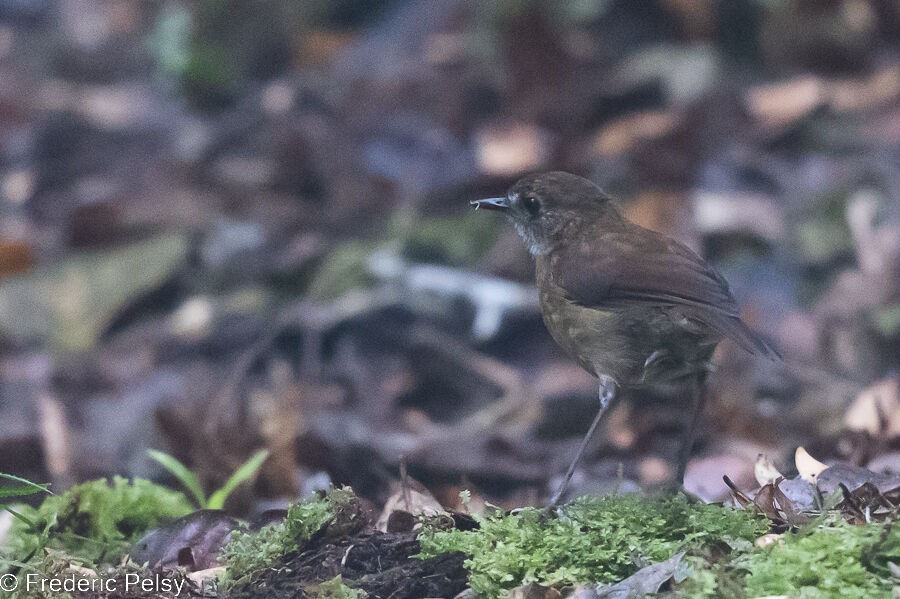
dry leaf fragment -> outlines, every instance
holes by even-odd
[[[772,483],[774,493],[774,497],[776,504],[785,517],[786,522],[792,526],[798,526],[807,522],[808,518],[797,509],[795,507],[793,503],[785,494],[780,487],[784,480],[781,476]]]
[[[723,475],[723,480],[731,492],[735,500],[741,507],[746,508],[754,504],[753,502],[748,496],[738,489],[734,482],[726,475]]]
[[[765,547],[774,543],[783,544],[784,540],[784,533],[769,533],[755,540],[754,544],[758,547]]]
[[[559,591],[553,587],[540,585],[536,583],[532,583],[511,589],[508,595],[509,599],[560,599],[561,595]]]
[[[799,477],[782,480],[777,489],[788,499],[796,510],[801,512],[811,510],[815,508],[817,502],[818,496],[815,485]]]
[[[658,111],[650,111],[617,119],[606,126],[596,134],[593,145],[595,153],[601,156],[613,156],[622,154],[634,148],[636,144],[648,140],[656,140],[670,133],[677,127],[681,120],[677,115],[668,112]]]
[[[198,585],[202,584],[204,580],[215,578],[219,575],[226,572],[226,566],[217,566],[206,569],[187,573],[187,577]]]
[[[773,129],[778,129],[789,125],[810,113],[824,102],[826,98],[826,85],[821,79],[811,76],[803,76],[786,81],[751,88],[747,93],[746,100],[747,106],[751,115],[764,126]]]
[[[376,523],[376,529],[383,532],[388,532],[388,525],[395,511],[405,512],[413,516],[431,516],[446,513],[438,501],[423,488],[419,490],[408,488],[397,491],[388,499],[381,514]]]
[[[686,552],[680,552],[667,560],[649,565],[642,568],[632,575],[613,585],[603,584],[577,588],[570,599],[637,599],[650,595],[655,595],[663,585],[675,575],[681,560]]]
[[[753,500],[754,506],[770,520],[776,526],[782,526],[787,523],[786,518],[783,517],[776,504],[775,493],[775,486],[772,482],[761,487],[757,492]]]
[[[538,169],[548,160],[550,153],[550,140],[546,132],[529,123],[498,123],[481,128],[475,135],[475,152],[479,168],[482,172],[493,175],[508,176],[526,171]]]
[[[847,427],[852,430],[866,431],[876,437],[886,433],[885,429],[900,429],[900,389],[897,376],[892,376],[881,380],[861,391],[851,404],[844,416],[844,422]]]
[[[46,467],[53,476],[55,481],[59,481],[59,477],[65,477],[69,472],[72,461],[71,436],[64,408],[60,400],[48,393],[44,393],[38,399],[38,411],[41,434],[42,447],[44,451]]]
[[[883,492],[888,492],[896,487],[900,486],[900,475],[885,475],[874,472],[866,468],[855,466],[851,464],[838,463],[819,474],[817,478],[817,486],[824,493],[833,493],[839,490],[839,484],[842,483],[851,489],[857,489],[867,483],[872,483],[875,487]]]
[[[891,492],[883,495],[872,482],[867,482],[851,492],[845,484],[838,483],[843,496],[843,501],[836,506],[850,523],[864,524],[872,520],[881,521],[892,516],[897,510],[897,504],[892,501]]]
[[[98,573],[93,569],[73,564],[70,564],[66,569],[67,571],[71,571],[83,577],[88,578],[98,578]]]
[[[760,453],[757,458],[754,469],[755,477],[760,486],[773,482],[779,478],[784,478],[766,454]]]
[[[801,478],[815,484],[820,473],[829,467],[813,457],[800,445],[795,452],[795,463]]]
[[[232,530],[245,530],[238,520],[227,515],[221,510],[202,509],[189,514],[161,527],[151,530],[135,543],[130,552],[133,562],[140,564],[146,563],[151,567],[160,567],[164,569],[173,569],[180,566],[187,566],[190,571],[204,570],[219,565],[220,552],[230,539]]]

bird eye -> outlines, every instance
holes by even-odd
[[[536,197],[532,196],[525,196],[522,201],[523,205],[528,212],[533,216],[537,215],[541,207],[541,203]]]

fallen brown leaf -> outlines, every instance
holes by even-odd
[[[872,436],[877,437],[888,431],[900,431],[900,389],[897,376],[891,376],[874,383],[859,393],[847,410],[844,416],[844,423],[849,429],[869,432]]]
[[[411,517],[431,516],[446,513],[440,503],[424,488],[417,490],[410,488],[405,488],[398,491],[389,497],[376,523],[376,529],[383,532],[387,532],[393,516],[394,524],[399,526],[401,521],[408,521],[405,516],[394,516],[395,512],[404,512]]]
[[[795,452],[795,462],[798,472],[803,479],[815,484],[819,474],[829,467],[813,457],[800,445]]]

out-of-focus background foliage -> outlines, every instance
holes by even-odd
[[[195,469],[212,490],[258,447],[272,451],[255,485],[234,495],[228,506],[237,511],[299,496],[333,482],[352,484],[362,496],[381,502],[405,469],[451,506],[464,486],[510,506],[541,501],[566,464],[596,407],[596,384],[552,344],[539,319],[530,257],[502,218],[468,211],[468,200],[499,195],[525,171],[561,169],[587,176],[620,199],[629,218],[682,240],[704,254],[730,281],[748,322],[783,351],[784,364],[762,363],[723,343],[687,487],[709,499],[723,495],[722,474],[751,487],[756,454],[767,453],[789,474],[793,449],[804,444],[818,459],[850,461],[884,473],[900,471],[900,260],[900,4],[895,0],[567,0],[563,1],[353,0],[0,0],[0,471],[65,485],[109,473],[166,478],[144,452],[148,446],[168,451]],[[684,411],[679,393],[647,391],[620,407],[575,481],[575,493],[656,483],[668,477]]]

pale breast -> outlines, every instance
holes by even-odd
[[[575,304],[565,297],[564,290],[552,280],[549,260],[538,258],[536,271],[542,317],[547,328],[554,340],[587,371],[595,375],[604,374],[618,378],[627,376],[627,366],[625,358],[629,352],[627,341],[616,328],[616,322],[611,312],[589,308]]]

